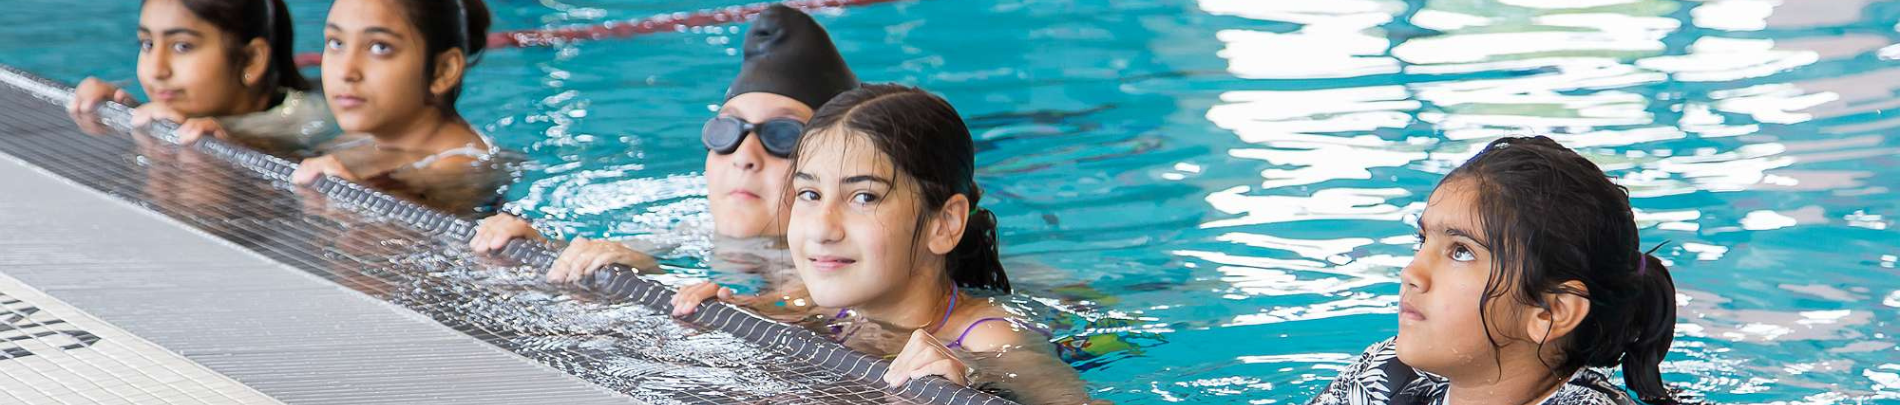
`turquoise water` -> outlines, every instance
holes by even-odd
[[[1067,310],[1048,319],[1075,324],[1066,333],[1096,335],[1107,356],[1076,362],[1099,395],[1122,403],[1301,403],[1365,345],[1395,333],[1397,271],[1411,256],[1409,222],[1436,180],[1492,137],[1546,133],[1582,151],[1631,188],[1646,243],[1664,242],[1684,303],[1665,378],[1696,395],[1721,403],[1899,402],[1900,238],[1893,231],[1900,186],[1900,88],[1900,3],[1865,0],[1151,1],[1039,1],[919,0],[818,14],[862,79],[916,84],[943,94],[967,116],[979,138],[980,181],[988,188],[1020,299]],[[536,162],[509,193],[514,206],[572,235],[610,236],[663,232],[680,218],[705,215],[698,129],[738,68],[733,31],[714,29],[489,53],[475,70],[461,110],[502,146],[525,150]],[[0,23],[0,61],[71,82],[90,75],[131,79],[136,2],[15,1]],[[626,19],[737,2],[494,1],[499,30]],[[293,1],[303,50],[314,50],[327,2]],[[689,255],[671,260],[692,275],[699,260]]]

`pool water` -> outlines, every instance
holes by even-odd
[[[1395,333],[1397,274],[1413,253],[1410,221],[1438,178],[1497,136],[1544,134],[1577,148],[1630,188],[1646,244],[1661,243],[1681,292],[1678,335],[1664,379],[1700,398],[1722,403],[1899,402],[1900,240],[1893,228],[1900,194],[1900,82],[1900,3],[1869,0],[1572,0],[1429,1],[1099,0],[1052,1],[916,0],[818,14],[861,79],[918,85],[946,96],[964,114],[978,137],[979,182],[990,192],[983,204],[997,213],[1017,301],[1032,303],[1076,345],[1088,344],[1094,357],[1075,361],[1099,396],[1122,403],[1302,403],[1366,345]],[[533,162],[507,196],[512,207],[570,236],[615,237],[662,233],[705,216],[699,129],[738,69],[736,26],[535,48],[492,50],[473,71],[461,111],[502,146],[526,151]],[[90,74],[122,81],[133,77],[135,2],[15,1],[0,21],[0,61],[72,83]],[[501,30],[593,23],[738,4],[730,1],[491,1]],[[302,50],[314,51],[327,1],[292,1]],[[668,261],[686,275],[705,275],[703,249],[686,249]]]

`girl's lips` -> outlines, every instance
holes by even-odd
[[[836,271],[854,264],[857,260],[833,256],[817,256],[808,259],[818,270],[825,271]]]
[[[760,197],[756,194],[748,191],[742,190],[735,190],[728,193],[729,197],[745,199],[760,199]]]
[[[154,98],[160,101],[174,101],[180,98],[182,91],[176,90],[161,90],[153,94]]]
[[[337,95],[332,100],[335,109],[348,109],[358,107],[364,104],[364,100],[359,97],[348,95]]]
[[[1427,319],[1423,314],[1410,304],[1402,302],[1401,305],[1400,318],[1403,322],[1405,320],[1416,321],[1423,321]]]

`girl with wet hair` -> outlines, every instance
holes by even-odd
[[[974,146],[970,133],[954,108],[941,98],[916,88],[884,84],[867,86],[840,95],[818,110],[792,155],[787,240],[798,275],[809,292],[809,313],[825,321],[812,326],[851,347],[871,354],[895,354],[886,382],[896,387],[916,377],[939,376],[957,384],[977,386],[1030,404],[1087,402],[1088,396],[1075,371],[1056,358],[1047,333],[979,294],[1008,294],[1011,285],[998,257],[996,215],[981,207],[983,191],[974,181]],[[707,283],[682,288],[673,301],[675,316],[691,315],[702,302],[716,297],[767,312],[783,311],[791,305],[734,295],[731,289]]]
[[[1598,369],[1621,366],[1624,386],[1649,405],[1678,402],[1661,380],[1659,367],[1672,343],[1676,321],[1675,288],[1667,267],[1641,247],[1626,189],[1613,183],[1595,164],[1547,137],[1501,138],[1445,177],[1430,196],[1420,219],[1419,249],[1412,262],[1402,270],[1398,337],[1373,345],[1310,404],[1633,404],[1630,396]]]
[[[496,190],[511,179],[496,160],[499,152],[463,118],[455,106],[468,70],[486,46],[490,12],[481,0],[339,0],[334,2],[325,25],[322,74],[327,101],[342,129],[360,138],[340,142],[324,155],[303,160],[292,176],[293,183],[308,185],[324,174],[360,183],[439,209],[469,216],[496,203],[500,197]]]
[[[289,156],[335,137],[339,132],[324,102],[294,65],[292,45],[294,41],[291,18],[282,0],[142,0],[138,28],[137,81],[152,101],[140,104],[130,93],[98,78],[86,78],[77,88],[68,111],[89,133],[102,131],[93,113],[106,100],[134,107],[134,124],[142,126],[156,118],[184,123],[179,133],[185,143],[207,133],[278,155]]]

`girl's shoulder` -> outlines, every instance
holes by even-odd
[[[319,151],[322,145],[340,137],[343,133],[338,126],[321,93],[290,90],[280,103],[266,110],[253,113],[219,117],[214,118],[219,124],[245,144],[284,156]]]
[[[973,352],[992,352],[1012,347],[1047,341],[1048,332],[988,301],[978,301],[982,305],[958,317],[963,322],[953,322],[947,330],[958,331],[953,339],[945,343],[952,348],[960,348]]]
[[[1398,360],[1395,338],[1389,338],[1369,346],[1340,372],[1330,384],[1310,400],[1308,404],[1384,404],[1395,403],[1394,399],[1402,394],[1411,397],[1430,397],[1441,388],[1434,380],[1405,365]]]
[[[1611,381],[1606,374],[1594,369],[1582,369],[1553,395],[1542,404],[1549,405],[1631,405],[1636,403],[1627,393],[1624,389]]]
[[[1307,403],[1314,404],[1443,404],[1449,390],[1449,381],[1442,377],[1414,369],[1400,362],[1397,356],[1395,338],[1389,338],[1370,346],[1341,371],[1337,378]],[[1622,389],[1597,370],[1585,369],[1579,371],[1550,397],[1541,403],[1545,405],[1630,405],[1635,404]]]

